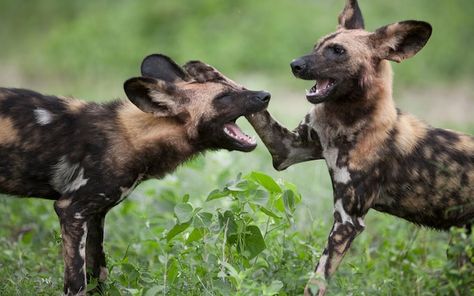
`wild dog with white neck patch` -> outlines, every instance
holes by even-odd
[[[11,195],[43,198],[55,200],[54,207],[61,224],[65,270],[64,293],[68,295],[86,295],[87,277],[104,281],[107,275],[106,263],[102,244],[104,219],[107,212],[125,198],[137,183],[145,179],[162,177],[190,158],[207,150],[228,149],[248,152],[256,148],[255,140],[244,134],[235,123],[236,118],[266,109],[271,94],[261,91],[250,91],[230,80],[210,66],[198,61],[189,62],[182,68],[165,55],[154,54],[145,58],[141,68],[142,76],[127,80],[123,86],[130,101],[116,101],[104,104],[88,103],[79,100],[43,95],[29,90],[0,88],[0,192]]]
[[[314,105],[301,124],[292,132],[281,126],[265,111],[247,117],[272,155],[274,166],[277,170],[282,170],[296,163],[324,158],[329,168],[334,194],[334,223],[325,249],[305,290],[305,295],[325,294],[327,281],[334,272],[356,236],[364,230],[364,216],[371,208],[400,217],[420,225],[445,230],[452,226],[469,226],[474,218],[474,140],[472,136],[452,131],[432,127],[410,115],[395,108],[392,96],[392,71],[389,61],[399,62],[414,55],[423,48],[431,35],[432,29],[428,23],[419,21],[403,21],[382,27],[373,32],[365,31],[363,18],[356,0],[349,0],[339,18],[339,26],[337,31],[320,39],[310,54],[295,60],[290,64],[295,77],[307,80],[316,80],[316,84],[306,93],[306,98]]]

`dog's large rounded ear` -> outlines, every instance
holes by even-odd
[[[145,112],[154,114],[154,115],[162,117],[175,116],[181,113],[184,109],[185,99],[179,95],[179,91],[173,83],[148,77],[136,77],[127,80],[124,84],[124,89],[126,94],[130,101],[140,109]]]
[[[185,71],[170,58],[162,54],[153,54],[144,58],[141,65],[141,70],[142,76],[155,78],[156,79],[167,81],[167,82],[186,81],[188,80],[188,76]]]
[[[347,0],[344,8],[338,18],[339,24],[339,28],[350,29],[364,29],[364,20],[360,9],[357,0]]]
[[[398,62],[402,61],[413,56],[425,46],[430,37],[432,32],[432,28],[430,24],[422,21],[409,20],[388,25],[378,29],[369,37],[375,50],[380,58]]]

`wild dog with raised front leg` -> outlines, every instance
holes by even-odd
[[[349,0],[339,18],[339,26],[337,31],[320,39],[311,53],[293,61],[291,67],[295,77],[307,80],[316,80],[316,84],[307,92],[306,97],[314,106],[296,130],[292,132],[281,126],[266,111],[247,117],[272,155],[275,169],[282,170],[298,162],[325,158],[331,176],[334,194],[334,223],[314,274],[305,289],[305,295],[325,294],[328,279],[335,271],[354,238],[364,230],[364,217],[371,208],[400,217],[420,225],[445,230],[452,226],[469,226],[474,218],[474,140],[472,136],[452,131],[432,127],[410,115],[395,108],[392,96],[392,73],[389,61],[399,62],[416,54],[426,44],[433,30],[428,23],[419,21],[403,21],[382,27],[373,32],[364,31],[364,23],[357,1]]]
[[[29,90],[0,88],[0,192],[11,195],[52,199],[61,227],[65,268],[64,277],[64,293],[68,295],[85,295],[88,277],[104,281],[107,275],[106,263],[102,244],[104,219],[107,212],[123,200],[138,182],[151,178],[159,178],[172,171],[183,162],[204,151],[222,149],[244,151],[252,151],[256,145],[255,140],[244,134],[235,123],[236,118],[263,110],[267,105],[271,95],[266,92],[248,90],[227,78],[210,66],[198,61],[189,62],[182,68],[166,56],[157,54],[146,57],[141,66],[142,76],[127,80],[123,86],[130,101],[116,101],[104,104],[88,103],[79,100],[43,95]]]

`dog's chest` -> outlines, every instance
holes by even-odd
[[[353,144],[352,142],[355,137],[351,134],[347,135],[341,135],[339,128],[336,127],[324,120],[324,114],[315,107],[311,113],[309,123],[310,128],[316,131],[323,150],[323,156],[329,169],[333,182],[343,184],[348,184],[351,179],[351,175],[349,171],[348,161],[348,157],[350,149]]]

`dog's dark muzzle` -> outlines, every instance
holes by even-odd
[[[297,77],[302,79],[309,80],[313,79],[313,78],[310,72],[311,68],[311,64],[310,57],[308,56],[304,56],[293,60],[290,65],[292,70],[292,73]]]

